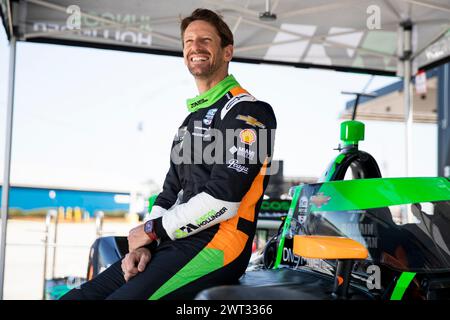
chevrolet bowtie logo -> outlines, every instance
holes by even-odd
[[[245,123],[250,125],[254,127],[258,127],[264,129],[265,127],[265,125],[264,124],[260,122],[256,119],[250,116],[247,116],[239,115],[235,118],[239,120],[245,121]]]
[[[311,197],[310,200],[317,208],[321,208],[323,205],[328,203],[331,198],[332,197],[326,196],[322,193],[317,193],[317,195]]]

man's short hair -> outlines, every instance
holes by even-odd
[[[209,23],[215,27],[221,39],[221,47],[223,48],[230,44],[233,45],[234,43],[233,35],[228,25],[224,22],[223,17],[213,11],[208,9],[198,8],[192,12],[190,16],[184,18],[181,22],[181,26],[180,27],[182,40],[184,37],[184,33],[189,24],[196,20],[200,20],[205,21]]]

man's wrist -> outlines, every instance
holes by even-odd
[[[152,241],[154,241],[158,238],[157,237],[155,230],[155,220],[148,220],[144,225],[144,231]]]

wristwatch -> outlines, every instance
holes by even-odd
[[[144,225],[144,231],[149,237],[152,241],[156,240],[157,238],[157,236],[154,230],[155,223],[154,220],[148,220]]]

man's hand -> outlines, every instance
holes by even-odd
[[[121,267],[124,274],[124,278],[126,282],[127,282],[139,272],[143,272],[146,266],[151,259],[151,255],[150,251],[146,248],[138,248],[138,249],[127,254],[122,261]]]
[[[142,224],[130,230],[128,237],[129,252],[132,252],[139,248],[151,243],[152,241],[146,233],[145,234],[144,228],[144,224]]]

